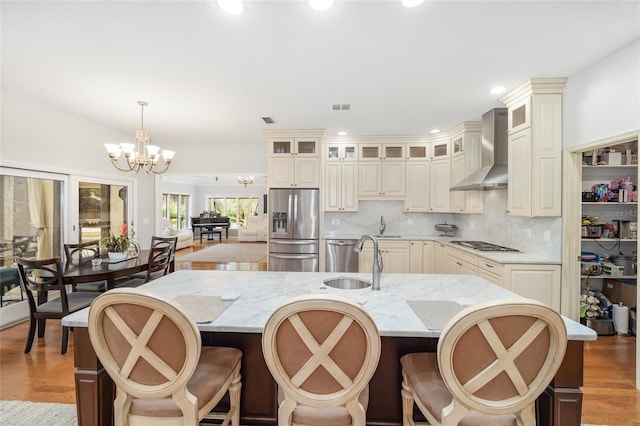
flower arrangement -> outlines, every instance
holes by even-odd
[[[136,253],[139,252],[139,248],[138,244],[129,237],[128,232],[128,227],[126,223],[122,225],[120,232],[120,236],[116,237],[113,233],[108,237],[102,240],[102,245],[107,248],[108,252],[115,253],[125,253],[130,249],[128,248],[133,248]],[[133,231],[132,236],[133,238]]]

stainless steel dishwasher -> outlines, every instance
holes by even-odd
[[[358,254],[355,249],[358,240],[354,239],[330,239],[326,241],[326,251],[325,272],[358,272]]]

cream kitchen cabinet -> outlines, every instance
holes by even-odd
[[[357,153],[358,149],[357,144],[333,144],[329,143],[324,145],[324,211],[353,212],[358,210],[358,170]]]
[[[561,277],[561,269],[560,265],[541,264],[504,264],[504,287],[509,290],[521,296],[541,301],[558,312],[560,311]]]
[[[450,212],[450,187],[451,181],[450,174],[451,162],[449,158],[445,158],[431,161],[429,173],[429,192],[428,196],[429,202],[429,212]]]
[[[406,149],[407,153],[406,160],[406,191],[404,208],[406,212],[429,212],[429,190],[431,145],[427,143],[413,143],[407,145]]]
[[[482,140],[481,133],[481,122],[464,122],[457,127],[451,141],[451,185],[453,186],[480,168],[481,164],[480,152]],[[480,191],[450,191],[450,211],[453,213],[482,213],[483,209],[483,200],[484,194]]]
[[[442,274],[446,273],[447,267],[447,245],[443,243],[439,242],[434,242],[434,253],[433,257],[434,261],[433,266],[433,273]]]
[[[320,158],[319,154],[320,144],[320,137],[306,137],[278,136],[266,132],[269,146],[268,157],[268,187],[285,187],[316,188],[320,187]]]
[[[378,244],[379,250],[382,256],[383,264],[383,273],[410,273],[410,242],[405,240],[396,240],[392,241],[384,239],[378,239]],[[359,272],[371,272],[373,268],[373,244],[368,240],[359,256]]]
[[[478,262],[478,275],[486,280],[498,285],[505,288],[504,282],[503,275],[503,265],[494,261],[485,258],[479,257]]]
[[[429,212],[429,195],[431,190],[430,185],[430,161],[425,161],[419,162],[407,162],[406,167],[406,193],[404,206],[405,212]]]
[[[546,79],[531,79],[501,98],[508,109],[508,171],[507,206],[508,214],[514,216],[539,217],[561,217],[562,187],[562,93],[566,78],[548,78]]]
[[[405,144],[360,144],[359,157],[359,199],[393,199],[404,200],[405,194],[405,160],[404,156]]]
[[[433,241],[410,241],[410,273],[429,274],[434,272],[434,251],[435,247]]]
[[[472,254],[449,246],[446,246],[446,260],[445,273],[450,274],[461,274],[478,275],[478,256]]]

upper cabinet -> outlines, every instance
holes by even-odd
[[[562,182],[561,178],[562,154],[562,93],[566,78],[545,78],[543,79],[531,79],[501,98],[508,109],[508,202],[507,210],[509,215],[531,217],[561,217],[561,194]]]
[[[361,143],[359,146],[359,199],[404,199],[405,193],[405,149],[406,147],[404,143],[387,144],[377,144]]]
[[[431,189],[429,184],[430,180],[430,170],[431,144],[427,142],[413,142],[406,145],[406,180],[406,191],[404,208],[406,212],[429,212],[429,196]]]
[[[322,135],[322,131],[292,131],[280,132],[264,131],[268,141],[268,187],[285,187],[316,188],[320,187],[320,151]]]
[[[451,163],[450,178],[452,186],[456,184],[480,168],[481,164],[480,152],[482,140],[481,133],[481,122],[463,122],[452,131],[453,135],[451,139]],[[484,195],[482,191],[450,191],[450,211],[453,213],[482,213],[483,209],[483,199]]]
[[[329,142],[324,145],[324,185],[323,190],[325,203],[324,204],[324,211],[352,212],[358,210],[358,145],[354,143]]]

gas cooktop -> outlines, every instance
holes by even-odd
[[[481,241],[451,241],[451,243],[455,244],[480,251],[485,251],[508,252],[518,252],[518,250],[485,242]]]

